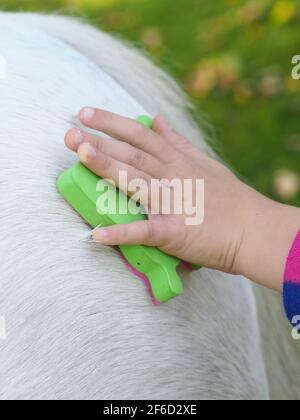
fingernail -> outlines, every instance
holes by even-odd
[[[76,146],[78,146],[82,143],[83,139],[83,135],[81,131],[80,130],[76,130],[78,131],[74,132],[74,139],[73,139]]]
[[[80,113],[80,116],[82,120],[87,121],[91,120],[93,117],[95,113],[95,109],[94,109],[90,107],[86,107],[85,109],[84,107]]]
[[[104,241],[108,238],[109,234],[109,231],[106,229],[98,229],[98,230],[94,232],[92,236],[95,241],[96,242],[100,242]]]
[[[95,149],[91,144],[87,143],[83,143],[80,147],[78,151],[78,153],[80,160],[84,162],[88,160],[92,160],[96,157],[97,153]]]

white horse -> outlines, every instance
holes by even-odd
[[[6,322],[6,340],[0,338],[0,399],[239,399],[300,398],[299,355],[286,327],[283,313],[272,294],[259,289],[256,298],[249,282],[245,279],[205,269],[190,274],[184,273],[185,291],[182,296],[158,307],[154,307],[142,282],[130,273],[114,249],[96,246],[84,240],[90,229],[58,194],[55,185],[58,175],[77,160],[63,145],[64,134],[76,121],[74,117],[82,106],[90,105],[108,109],[134,118],[143,113],[151,114],[164,113],[175,127],[204,150],[210,151],[189,112],[187,99],[175,83],[134,49],[83,23],[63,17],[26,14],[0,13],[0,54],[6,71],[0,82],[0,224],[1,230],[0,253],[0,315]],[[261,309],[258,317],[256,301]]]

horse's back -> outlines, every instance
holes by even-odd
[[[266,398],[268,393],[261,352],[255,302],[251,287],[244,280],[208,270],[183,275],[185,282],[185,295],[159,307],[155,307],[141,282],[129,272],[115,250],[96,246],[84,240],[89,229],[57,193],[55,184],[58,175],[76,161],[63,145],[64,132],[74,124],[74,117],[83,105],[92,105],[124,114],[134,118],[143,112],[150,112],[147,73],[143,75],[145,82],[145,105],[139,96],[139,103],[126,90],[116,83],[91,60],[60,40],[22,22],[19,16],[0,14],[0,50],[6,61],[7,78],[0,81],[0,111],[2,115],[0,129],[0,223],[1,231],[0,254],[1,273],[0,315],[6,318],[7,339],[0,342],[0,398],[120,398],[128,399],[151,398]],[[119,72],[129,75],[128,67],[136,65],[127,62],[125,54]],[[160,108],[160,95],[152,95],[151,109]],[[183,128],[185,115],[182,109]]]

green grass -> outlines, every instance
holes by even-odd
[[[300,81],[294,81],[291,77],[291,58],[300,53],[300,4],[298,0],[70,0],[21,0],[0,1],[0,6],[8,10],[63,11],[69,14],[83,15],[109,32],[115,33],[147,49],[158,63],[172,73],[187,90],[198,109],[215,128],[219,151],[224,159],[245,179],[265,194],[300,206],[299,187],[296,182],[299,178],[300,142]],[[276,175],[281,170],[289,170],[295,178],[290,194],[287,187],[283,186],[283,192],[276,185],[283,182],[282,175]]]

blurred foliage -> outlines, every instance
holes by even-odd
[[[281,200],[300,205],[299,165],[300,161],[300,80],[296,81],[291,78],[292,57],[300,53],[300,0],[15,0],[0,1],[0,6],[6,10],[47,11],[58,11],[87,18],[94,24],[123,37],[148,50],[156,62],[170,71],[185,88],[193,99],[197,108],[216,129],[218,149],[222,156],[244,178],[262,192]]]

